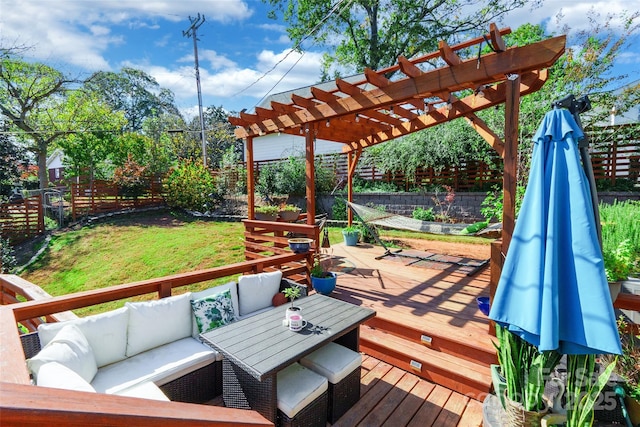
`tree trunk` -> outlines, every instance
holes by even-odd
[[[40,150],[37,155],[38,172],[39,184],[39,189],[44,189],[48,187],[49,182],[48,178],[47,161],[47,155],[46,150]]]

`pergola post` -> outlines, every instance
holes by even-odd
[[[255,220],[255,178],[253,148],[253,137],[251,136],[245,139],[246,143],[246,154],[247,176],[247,196],[248,218],[250,220]]]
[[[506,86],[505,113],[505,141],[504,156],[503,197],[502,236],[502,253],[506,255],[512,237],[515,224],[515,212],[517,179],[519,119],[520,89],[520,76],[518,75],[514,78],[508,78]]]
[[[353,203],[353,178],[359,158],[361,154],[362,149],[357,149],[356,151],[352,151],[348,153],[348,157],[347,186],[347,196],[348,202]],[[347,213],[348,225],[351,226],[353,221],[353,214],[351,210],[347,208]]]
[[[306,152],[306,188],[307,210],[307,224],[311,225],[315,224],[315,188],[314,184],[315,180],[314,147],[315,136],[314,135],[314,126],[310,124],[306,128],[305,138]]]

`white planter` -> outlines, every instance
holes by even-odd
[[[289,306],[286,311],[286,313],[285,317],[287,321],[288,322],[291,315],[297,314],[298,315],[302,316],[302,312],[300,308],[294,306],[293,308],[290,306]]]

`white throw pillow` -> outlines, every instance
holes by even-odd
[[[230,291],[231,299],[231,303],[233,307],[234,320],[239,317],[239,306],[237,286],[236,282],[228,282],[228,283],[216,286],[198,292],[194,292],[190,295],[192,301],[204,298],[228,290]],[[199,332],[197,323],[194,316],[192,319],[192,337],[199,340]]]
[[[38,328],[38,334],[40,341],[42,347],[46,346],[54,337],[57,332],[63,327],[68,324],[73,324],[77,326],[86,338],[94,353],[97,366],[100,367],[126,359],[128,312],[127,307],[123,307],[118,309],[95,315],[66,322],[41,324]]]
[[[273,271],[275,272],[262,273],[251,275],[246,275],[238,277],[238,290],[240,306],[238,311],[241,317],[257,310],[272,306],[272,298],[279,290],[282,273],[281,271]]]
[[[192,317],[190,299],[191,293],[149,301],[132,303],[128,302],[124,305],[129,308],[129,317],[126,355],[129,357],[153,348],[190,336],[192,331]]]
[[[97,372],[97,367],[93,351],[85,337],[77,326],[69,324],[63,327],[56,335],[52,341],[48,344],[37,354],[32,358],[27,360],[27,365],[37,382],[40,368],[47,363],[54,362],[60,363],[78,374],[86,381],[90,383]]]
[[[77,373],[63,365],[57,362],[50,362],[42,365],[39,370],[37,378],[37,385],[47,387],[80,391],[91,392],[96,393],[95,389]]]

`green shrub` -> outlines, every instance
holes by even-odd
[[[331,219],[338,221],[343,221],[347,220],[347,207],[345,199],[341,197],[337,197],[334,199],[334,203],[332,207],[332,212]]]
[[[435,216],[433,212],[433,208],[431,208],[425,209],[420,207],[416,207],[413,211],[412,213],[412,217],[419,220],[426,221],[435,221]]]
[[[495,186],[493,190],[488,192],[486,197],[481,204],[481,213],[487,221],[491,222],[493,219],[497,221],[502,221],[503,207],[503,190]],[[516,201],[515,216],[518,217],[519,212],[525,192],[526,187],[518,185],[516,189]]]
[[[0,236],[0,249],[1,261],[2,263],[0,273],[10,273],[17,264],[17,261],[14,252],[14,250],[9,241],[9,240],[4,238]]]
[[[629,251],[634,265],[630,271],[638,273],[640,258],[640,202],[627,200],[623,202],[615,202],[611,204],[600,203],[599,208],[602,233],[602,244],[603,254],[605,261],[605,268],[611,268],[610,263],[614,254],[618,252],[622,245]]]
[[[168,206],[202,212],[210,211],[215,205],[215,182],[208,170],[204,167],[200,161],[194,162],[189,160],[185,160],[169,173],[164,183],[165,196]]]
[[[271,200],[274,195],[290,195],[301,196],[306,194],[306,162],[304,158],[292,156],[285,160],[274,163],[268,164],[261,168],[256,185],[257,192],[266,200]],[[315,166],[315,189],[316,193],[324,193],[332,191],[336,181],[333,169],[319,160]]]
[[[119,187],[118,190],[119,195],[126,197],[136,198],[146,193],[149,186],[146,176],[147,171],[147,167],[139,164],[129,155],[128,159],[124,162],[123,166],[115,168],[113,176],[113,181]]]

